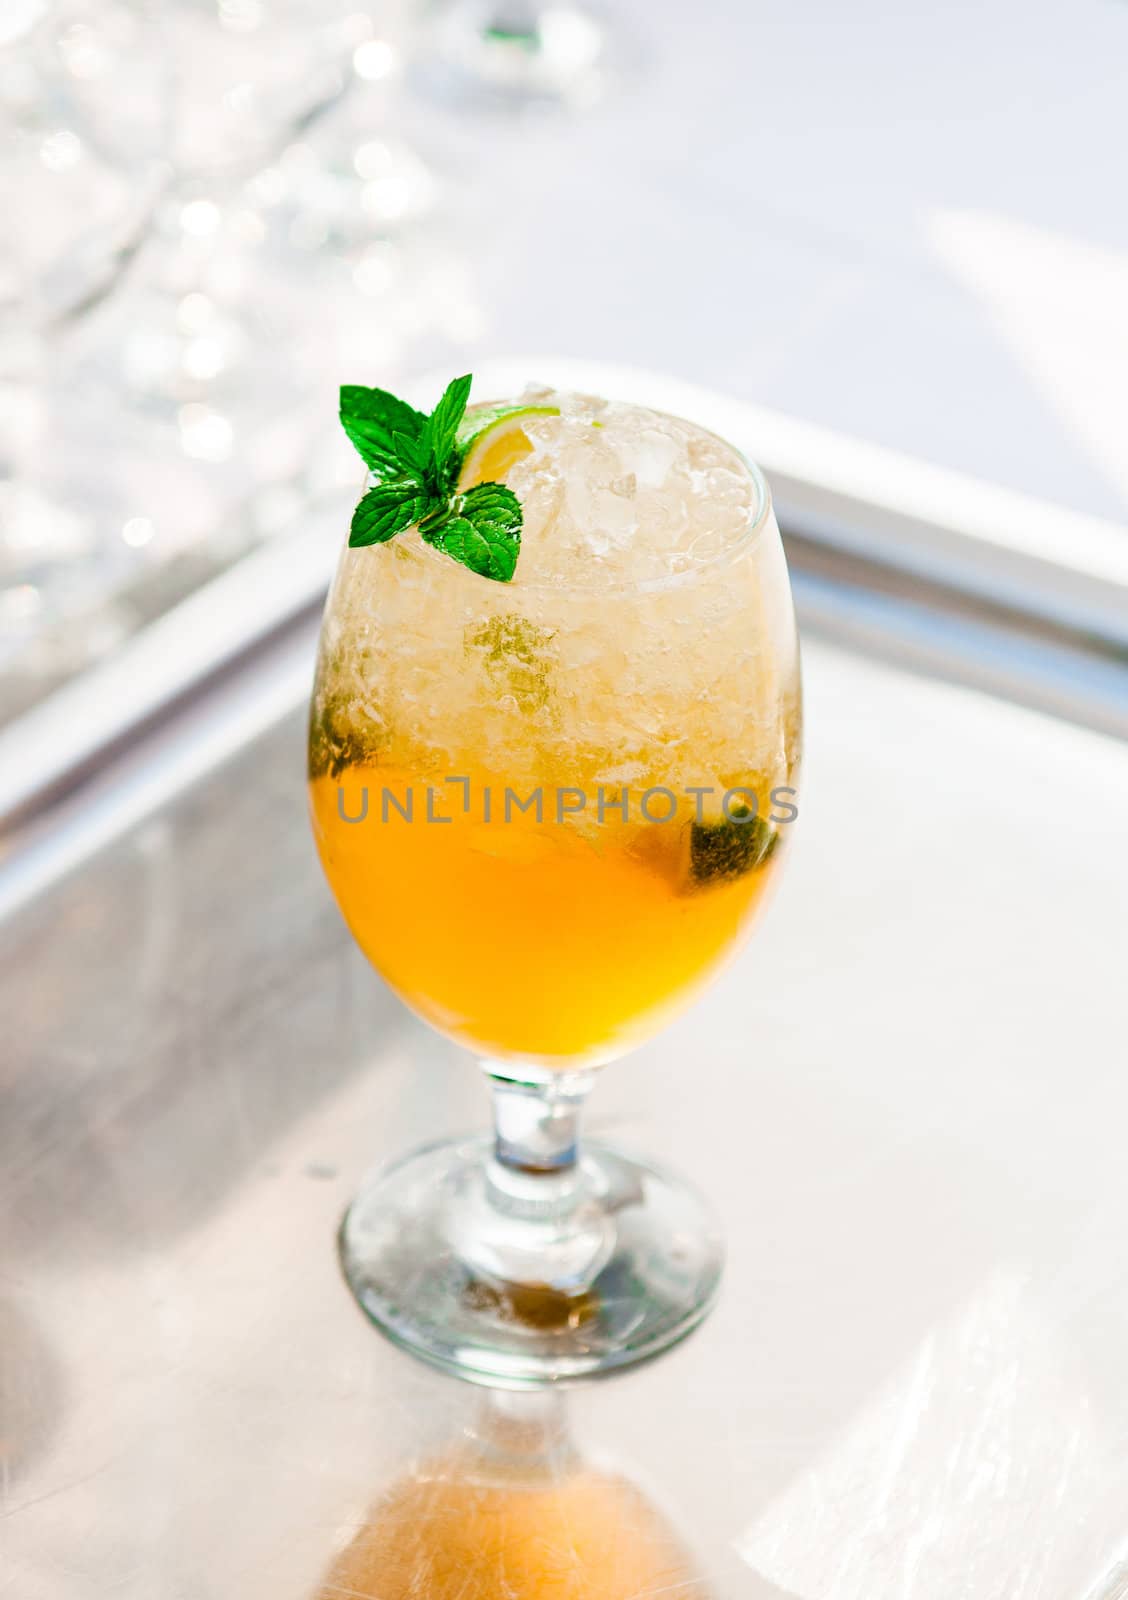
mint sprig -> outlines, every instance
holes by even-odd
[[[340,421],[376,481],[357,505],[352,518],[348,545],[355,548],[386,542],[416,524],[424,541],[482,576],[506,583],[512,579],[520,549],[522,507],[514,492],[500,483],[479,484],[461,494],[457,488],[466,452],[457,439],[470,394],[471,375],[452,380],[432,412],[426,416],[385,390],[352,385],[340,389]]]
[[[408,438],[417,438],[426,419],[424,415],[388,392],[380,389],[349,385],[340,388],[340,420],[352,443],[373,472],[379,475],[402,471],[401,460],[395,445],[396,433]]]

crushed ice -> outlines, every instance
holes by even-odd
[[[568,585],[577,581],[652,581],[716,558],[740,539],[753,513],[756,489],[744,462],[730,446],[683,421],[640,407],[530,385],[523,396],[530,404],[556,404],[560,415],[529,418],[524,430],[535,448],[509,472],[508,482],[522,500],[525,518],[518,581]]]

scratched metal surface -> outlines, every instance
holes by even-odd
[[[593,1118],[697,1175],[723,1215],[732,1253],[721,1308],[687,1345],[650,1369],[570,1397],[576,1449],[627,1479],[593,1479],[567,1457],[553,1462],[531,1525],[517,1475],[485,1541],[457,1487],[475,1396],[415,1366],[366,1327],[337,1276],[332,1238],[340,1210],[367,1161],[485,1119],[475,1068],[405,1014],[354,952],[321,882],[307,833],[301,787],[300,712],[0,927],[2,1074],[0,1249],[0,1594],[18,1600],[305,1600],[324,1595],[697,1593],[768,1600],[1045,1600],[1118,1593],[1128,1529],[1128,1327],[1125,995],[1128,763],[1123,747],[977,696],[813,646],[806,654],[811,733],[803,813],[788,881],[760,939],[690,1017],[604,1077]],[[660,1506],[679,1556],[654,1531],[646,1505]],[[559,1587],[527,1578],[530,1547]],[[439,1570],[468,1537],[478,1555]]]

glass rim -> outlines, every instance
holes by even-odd
[[[689,585],[714,569],[727,565],[746,553],[758,540],[773,511],[772,493],[760,466],[729,441],[707,429],[691,424],[698,432],[729,449],[744,466],[753,485],[754,497],[748,513],[748,522],[736,538],[716,553],[690,567],[651,578],[608,583],[521,581],[519,559],[514,577],[504,584],[456,563],[469,578],[494,590],[501,588],[531,594],[643,594],[660,592]],[[419,537],[417,526],[413,525],[404,531],[411,541],[408,547],[429,563],[450,565],[451,559]],[[366,489],[377,481],[370,472],[365,479]],[[662,417],[673,413],[656,412]]]

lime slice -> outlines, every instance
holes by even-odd
[[[479,483],[504,482],[506,475],[519,460],[532,452],[533,447],[522,426],[529,418],[559,415],[559,408],[549,405],[534,405],[507,403],[497,404],[485,403],[469,409],[459,430],[458,443],[465,452],[458,488],[463,491]]]
[[[780,835],[761,817],[749,814],[748,808],[739,807],[725,820],[708,823],[693,822],[690,831],[691,878],[694,886],[720,882],[730,882],[764,865],[780,842]]]

